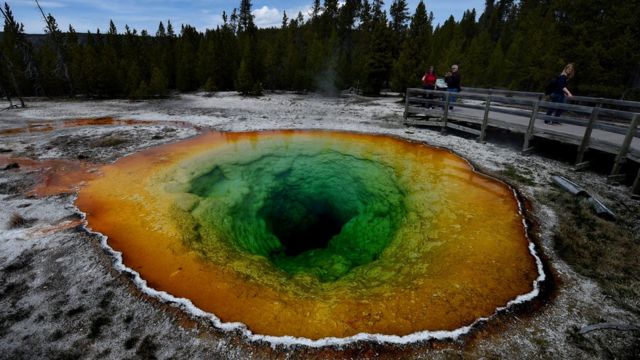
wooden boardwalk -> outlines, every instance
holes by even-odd
[[[487,127],[503,129],[523,135],[523,152],[532,152],[531,140],[535,138],[544,138],[577,146],[576,169],[588,168],[589,162],[584,160],[587,149],[593,149],[614,155],[610,179],[617,180],[625,177],[620,172],[622,165],[627,161],[640,162],[640,102],[581,97],[572,98],[580,104],[561,104],[544,101],[541,93],[515,92],[484,89],[473,89],[455,94],[458,99],[454,104],[451,100],[451,93],[409,88],[407,92],[404,117],[407,125],[435,126],[442,130],[451,129],[459,130],[477,135],[479,141],[484,141]],[[547,109],[562,109],[566,112],[560,117],[546,116]],[[640,169],[632,187],[632,193],[640,195]],[[545,120],[559,121],[559,124],[546,124]],[[454,105],[452,111],[446,105]]]

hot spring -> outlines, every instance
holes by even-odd
[[[239,133],[209,133],[189,140],[145,150],[104,167],[100,177],[90,181],[80,192],[76,204],[86,215],[88,227],[107,236],[109,247],[121,253],[123,264],[139,274],[149,287],[189,301],[198,308],[219,318],[224,323],[242,323],[254,334],[312,339],[349,337],[362,333],[404,336],[409,334],[460,329],[493,314],[515,300],[534,294],[541,275],[514,191],[503,183],[474,171],[467,161],[446,150],[384,136],[322,131],[274,131]]]

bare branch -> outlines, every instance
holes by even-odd
[[[69,91],[69,96],[73,96],[74,93],[72,81],[71,81],[65,57],[60,40],[58,36],[60,31],[56,27],[54,22],[50,19],[54,18],[49,14],[49,16],[46,16],[42,8],[37,0],[35,0],[36,4],[42,15],[44,19],[47,26],[48,31],[53,41],[54,46],[57,54],[57,62],[56,71],[58,74],[63,76],[67,84]]]

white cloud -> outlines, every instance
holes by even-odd
[[[257,26],[261,28],[277,26],[281,25],[282,18],[282,14],[278,9],[274,8],[270,8],[266,5],[251,12],[254,16],[254,21]]]

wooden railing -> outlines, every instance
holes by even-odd
[[[597,104],[608,105],[614,107],[625,108],[629,111],[640,111],[640,101],[633,101],[613,99],[597,97],[578,96],[574,96],[566,99],[570,103],[586,103],[595,105]],[[542,92],[529,92],[498,89],[472,88],[466,86],[463,92],[486,94],[502,95],[509,97],[527,97],[536,98],[541,101],[545,96]]]
[[[479,141],[485,142],[487,128],[492,127],[505,129],[524,135],[522,152],[532,152],[531,141],[535,136],[577,145],[577,155],[575,163],[577,169],[586,168],[590,163],[584,160],[586,151],[591,148],[615,155],[609,179],[620,180],[626,175],[619,173],[625,161],[631,160],[640,164],[640,132],[638,128],[640,119],[640,102],[577,96],[568,99],[570,103],[556,103],[547,101],[543,93],[474,88],[465,88],[463,92],[455,93],[409,88],[406,93],[404,117],[406,124],[440,127],[442,132],[449,128],[477,135]],[[541,124],[537,120],[551,121],[573,126],[571,128],[563,129]],[[632,187],[633,194],[640,194],[640,169]],[[561,110],[565,112],[560,116],[550,116],[545,113],[551,110]],[[449,111],[450,105],[456,108],[471,109],[464,111]],[[463,101],[451,102],[453,96]]]

